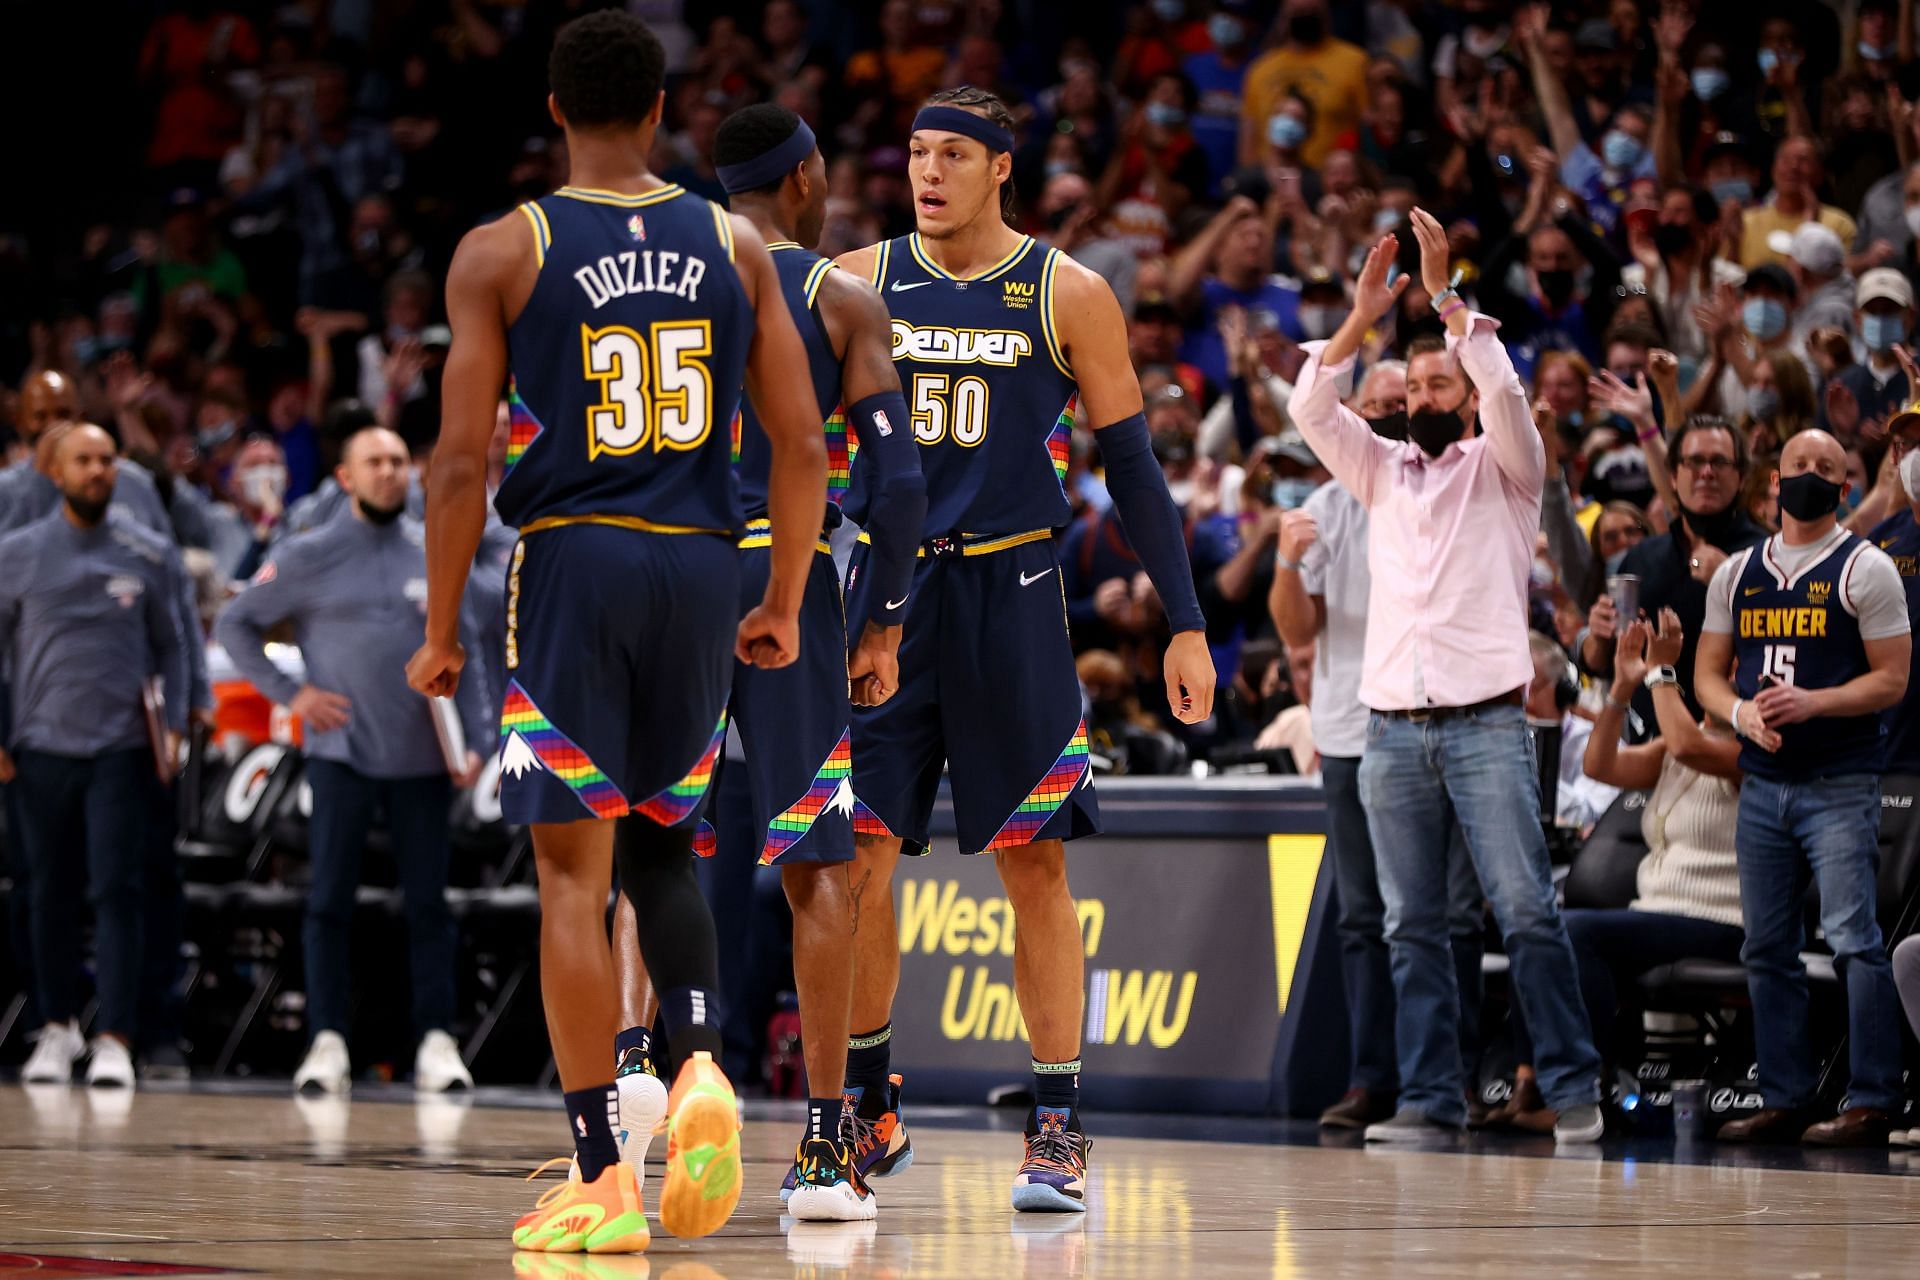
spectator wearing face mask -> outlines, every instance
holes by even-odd
[[[1651,234],[1644,237],[1629,232],[1627,247],[1635,260],[1622,268],[1621,281],[1627,287],[1644,286],[1664,325],[1672,348],[1688,375],[1707,357],[1707,341],[1693,314],[1696,307],[1725,288],[1736,288],[1744,282],[1745,272],[1717,253],[1719,241],[1718,208],[1713,196],[1698,189],[1675,187],[1663,193]]]
[[[1601,135],[1597,150],[1585,142],[1565,85],[1548,64],[1536,29],[1527,25],[1521,34],[1535,91],[1546,119],[1554,149],[1560,159],[1560,178],[1564,185],[1584,202],[1588,216],[1603,233],[1611,233],[1618,224],[1628,190],[1634,182],[1656,179],[1657,166],[1650,142],[1652,114],[1641,105],[1621,106]],[[1590,51],[1611,53],[1616,47],[1614,29],[1600,19],[1582,25],[1581,36],[1595,46]]]
[[[210,511],[211,550],[217,568],[230,580],[245,581],[254,574],[285,513],[288,472],[280,446],[269,436],[257,436],[248,440],[235,458],[226,489],[226,501]]]
[[[452,779],[428,703],[405,685],[405,662],[420,636],[426,595],[424,531],[403,516],[409,463],[401,439],[383,428],[365,428],[346,442],[337,478],[352,500],[351,515],[281,544],[221,619],[218,636],[237,668],[267,696],[300,716],[306,731],[307,778],[313,789],[313,886],[306,914],[305,953],[313,1044],[294,1081],[337,1094],[347,1088],[351,934],[361,854],[377,805],[386,808],[407,917],[419,1088],[442,1089],[471,1080],[446,1029],[453,1022],[455,927],[446,905],[450,787],[470,785],[480,768],[473,751]],[[305,661],[307,684],[295,685],[263,653],[267,630],[290,620]],[[483,680],[470,692],[464,682],[456,698],[467,742],[478,745],[491,734]],[[462,633],[470,652],[480,649],[470,618]]]
[[[1280,101],[1290,93],[1300,93],[1311,102],[1315,116],[1313,132],[1300,149],[1304,164],[1317,168],[1327,153],[1357,128],[1367,107],[1367,53],[1359,47],[1330,36],[1327,0],[1284,0],[1279,20],[1285,34],[1283,42],[1253,62],[1244,81],[1239,153],[1242,164],[1256,164],[1267,141],[1270,124]]]
[[[1739,263],[1750,271],[1763,264],[1784,262],[1790,254],[1792,233],[1807,221],[1816,221],[1833,231],[1844,244],[1853,242],[1857,232],[1854,220],[1843,210],[1820,202],[1816,191],[1825,177],[1817,146],[1810,137],[1798,136],[1781,141],[1776,151],[1772,171],[1773,190],[1764,204],[1747,210],[1743,216]]]
[[[1206,23],[1210,49],[1187,56],[1182,68],[1198,95],[1191,123],[1193,136],[1207,159],[1210,191],[1236,166],[1240,122],[1242,87],[1254,53],[1253,41],[1260,20],[1251,0],[1221,0]]]
[[[1619,276],[1618,260],[1562,195],[1552,205],[1553,222],[1507,238],[1488,255],[1478,284],[1479,298],[1487,313],[1500,320],[1504,341],[1523,379],[1529,377],[1540,354],[1549,350],[1577,351],[1590,360],[1598,358],[1597,336],[1605,330]],[[1580,267],[1589,267],[1587,282],[1582,283]]]
[[[1093,204],[1108,211],[1111,232],[1143,258],[1163,253],[1182,214],[1210,185],[1206,159],[1187,123],[1194,99],[1193,86],[1180,74],[1156,77],[1145,102],[1128,117],[1119,142],[1097,186]]]
[[[1698,310],[1697,319],[1712,344],[1710,356],[1689,396],[1690,411],[1714,401],[1733,417],[1745,416],[1749,409],[1749,390],[1762,376],[1755,368],[1773,352],[1793,353],[1793,315],[1799,299],[1797,283],[1787,269],[1769,261],[1749,271],[1742,285],[1738,310],[1731,308],[1726,293]]]
[[[1877,268],[1866,273],[1857,285],[1855,322],[1859,345],[1865,348],[1866,359],[1840,370],[1828,384],[1825,406],[1829,423],[1842,438],[1850,438],[1861,424],[1887,420],[1915,397],[1893,347],[1908,341],[1915,313],[1913,287],[1904,275],[1890,268]]]
[[[1775,453],[1796,434],[1814,424],[1816,410],[1811,381],[1804,363],[1790,351],[1774,350],[1755,363],[1753,380],[1747,391],[1747,416],[1744,426],[1750,451],[1756,458]]]
[[[1098,211],[1092,199],[1093,189],[1088,179],[1078,172],[1060,172],[1047,178],[1035,210],[1040,225],[1032,230],[1036,239],[1056,247],[1110,282],[1123,311],[1132,312],[1140,258],[1129,245],[1094,228]]]

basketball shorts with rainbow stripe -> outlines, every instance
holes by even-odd
[[[730,710],[741,738],[745,761],[729,760],[723,767],[747,769],[760,865],[784,866],[800,862],[845,863],[854,857],[852,818],[846,624],[833,557],[824,544],[813,561],[800,612],[800,652],[796,663],[770,671],[735,662]],[[770,571],[771,555],[765,522],[751,522],[741,544],[740,614],[762,602]]]
[[[738,616],[739,553],[730,538],[706,534],[659,534],[595,524],[574,524],[528,534],[517,544],[509,562],[505,685],[500,737],[502,815],[508,823],[553,823],[641,814],[669,827],[693,826],[701,816],[723,739]]]
[[[856,833],[899,836],[908,853],[928,852],[930,820],[943,764],[948,770],[960,849],[973,854],[1050,839],[1074,839],[1100,830],[1082,708],[1055,545],[1048,532],[1005,537],[969,536],[931,542],[917,563],[900,654],[900,691],[878,708],[854,708],[852,735]],[[870,617],[869,585],[863,571],[870,548],[857,545],[848,571],[847,617]]]

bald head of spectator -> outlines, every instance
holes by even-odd
[[[347,440],[335,475],[342,489],[352,500],[354,512],[359,518],[376,525],[392,524],[405,510],[410,473],[408,448],[397,433],[381,427],[368,427],[357,432]]]
[[[96,527],[105,519],[117,478],[117,454],[114,439],[99,426],[87,423],[64,425],[52,442],[47,471],[64,500],[66,516],[76,525],[87,528]]]
[[[1795,531],[1790,525],[1812,526],[1799,532],[1817,535],[1830,526],[1839,502],[1848,489],[1848,460],[1845,448],[1826,431],[1810,428],[1795,434],[1785,445],[1772,481],[1772,495],[1779,501],[1782,520],[1789,536]]]
[[[17,426],[24,440],[30,444],[36,442],[46,430],[57,423],[76,420],[80,412],[77,392],[72,380],[56,370],[45,370],[29,376],[19,393]]]

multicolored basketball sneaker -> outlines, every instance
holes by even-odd
[[[1012,1205],[1015,1210],[1031,1212],[1085,1212],[1086,1164],[1092,1141],[1082,1131],[1076,1110],[1035,1107],[1028,1119],[1025,1137],[1026,1155],[1012,1188]]]
[[[622,1161],[633,1169],[637,1183],[644,1193],[645,1175],[644,1162],[653,1136],[663,1128],[668,1110],[669,1096],[665,1083],[659,1078],[646,1054],[636,1047],[627,1050],[617,1066],[615,1082],[620,1110],[620,1125],[615,1134]]]
[[[811,1138],[802,1143],[796,1154],[795,1171],[796,1185],[787,1201],[789,1212],[798,1222],[865,1221],[877,1217],[877,1202],[856,1167],[851,1149],[839,1142],[823,1138]]]
[[[618,1162],[609,1166],[590,1184],[572,1175],[542,1195],[534,1210],[518,1219],[512,1238],[518,1249],[559,1253],[632,1253],[644,1251],[650,1243],[650,1233],[633,1170]],[[543,1164],[533,1177],[554,1164],[567,1162],[563,1158]]]
[[[904,1171],[913,1163],[912,1143],[901,1118],[901,1074],[892,1074],[884,1094],[879,1099],[881,1109],[870,1114],[863,1113],[864,1087],[847,1087],[843,1093],[841,1143],[851,1150],[855,1167],[863,1180],[886,1178]],[[780,1192],[782,1203],[788,1202],[797,1184],[798,1164],[788,1170]]]
[[[669,1098],[667,1176],[660,1204],[661,1223],[672,1234],[681,1238],[702,1238],[723,1226],[738,1203],[741,1189],[740,1112],[737,1098],[723,1071],[707,1052],[696,1052],[684,1063]]]

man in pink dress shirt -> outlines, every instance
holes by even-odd
[[[1600,1065],[1578,989],[1574,957],[1556,906],[1522,701],[1531,674],[1526,595],[1545,478],[1545,455],[1520,381],[1489,317],[1468,310],[1451,287],[1445,232],[1429,214],[1415,209],[1411,221],[1421,249],[1423,280],[1447,329],[1446,340],[1415,340],[1408,352],[1409,440],[1387,441],[1341,403],[1341,388],[1366,333],[1397,300],[1407,281],[1386,282],[1399,242],[1389,234],[1371,250],[1356,286],[1355,308],[1330,341],[1303,344],[1309,356],[1296,382],[1289,413],[1318,456],[1369,512],[1371,587],[1360,699],[1371,711],[1359,783],[1379,866],[1397,1002],[1396,1038],[1402,1084],[1397,1115],[1366,1130],[1368,1141],[1411,1141],[1459,1130],[1466,1116],[1458,1049],[1458,998],[1449,950],[1446,880],[1449,831],[1458,820],[1507,947],[1514,991],[1534,1036],[1540,1084],[1562,1142],[1595,1142],[1605,1129],[1597,1103]]]

